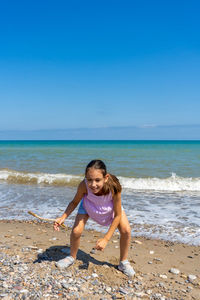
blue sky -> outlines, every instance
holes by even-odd
[[[157,131],[157,138],[169,137],[166,128],[173,133],[173,138],[179,138],[180,128],[187,128],[184,138],[200,138],[200,18],[200,6],[199,1],[108,1],[19,1],[8,1],[0,1],[0,132],[0,138],[5,139],[10,137],[9,132],[22,131],[30,131],[25,138],[35,137],[33,131],[43,130],[43,138],[52,138],[57,130],[68,130],[68,137],[73,137],[74,129],[81,128],[80,137],[90,138],[91,128],[106,128],[111,133],[111,127],[123,127],[123,131],[118,131],[118,138],[126,137],[126,128],[138,129],[137,134],[133,133],[130,138],[136,138],[143,128],[146,138],[153,138],[152,131]]]

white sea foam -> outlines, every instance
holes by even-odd
[[[177,191],[200,191],[200,178],[186,178],[178,176],[174,173],[169,177],[167,178],[129,178],[119,177],[119,179],[123,187],[128,189],[135,190],[140,190],[159,191],[172,191],[170,192]]]
[[[200,178],[188,178],[177,176],[174,172],[170,177],[166,178],[150,178],[152,177],[144,178],[137,178],[119,177],[120,182],[123,188],[131,190],[156,191],[168,191],[172,192],[181,191],[200,191]],[[18,171],[6,169],[2,169],[0,172],[0,180],[8,183],[25,184],[38,184],[68,186],[76,186],[84,177],[80,175],[64,174],[34,173]]]

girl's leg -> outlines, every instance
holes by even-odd
[[[131,236],[131,231],[130,226],[128,220],[124,211],[122,211],[122,214],[119,226],[118,227],[118,228],[120,232],[120,262],[118,268],[120,270],[126,275],[130,277],[131,277],[135,275],[135,271],[134,270],[130,264],[127,258],[128,256],[128,252],[130,244]]]
[[[88,214],[77,214],[74,225],[71,232],[70,239],[70,253],[73,258],[76,259],[77,252],[80,244],[80,238],[86,223],[89,217]]]
[[[72,229],[71,235],[70,238],[70,249],[71,255],[68,256],[63,259],[62,259],[57,262],[56,261],[56,266],[62,269],[63,268],[67,268],[72,265],[75,261],[76,257],[80,242],[80,237],[86,223],[89,217],[87,214],[77,214],[74,225]]]
[[[124,211],[122,211],[122,214],[120,222],[118,228],[120,232],[120,261],[123,261],[127,259],[128,255],[128,251],[130,246],[131,234],[131,229],[126,215]]]

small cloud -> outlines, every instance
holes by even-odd
[[[142,128],[154,128],[158,126],[154,124],[153,124],[145,124],[137,127]]]

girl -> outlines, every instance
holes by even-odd
[[[131,235],[130,226],[128,220],[124,211],[121,207],[121,186],[118,180],[114,175],[108,174],[104,163],[100,160],[92,160],[87,166],[85,172],[85,179],[79,184],[76,195],[67,207],[63,215],[59,218],[57,218],[54,224],[54,229],[59,231],[59,227],[64,221],[70,215],[80,202],[80,204],[70,238],[70,255],[56,263],[56,266],[60,268],[66,268],[73,264],[76,258],[77,252],[79,247],[81,234],[88,219],[90,217],[101,225],[110,226],[105,236],[97,241],[95,247],[98,250],[103,251],[117,227],[120,232],[120,261],[118,269],[128,276],[134,276],[135,272],[127,259]]]

